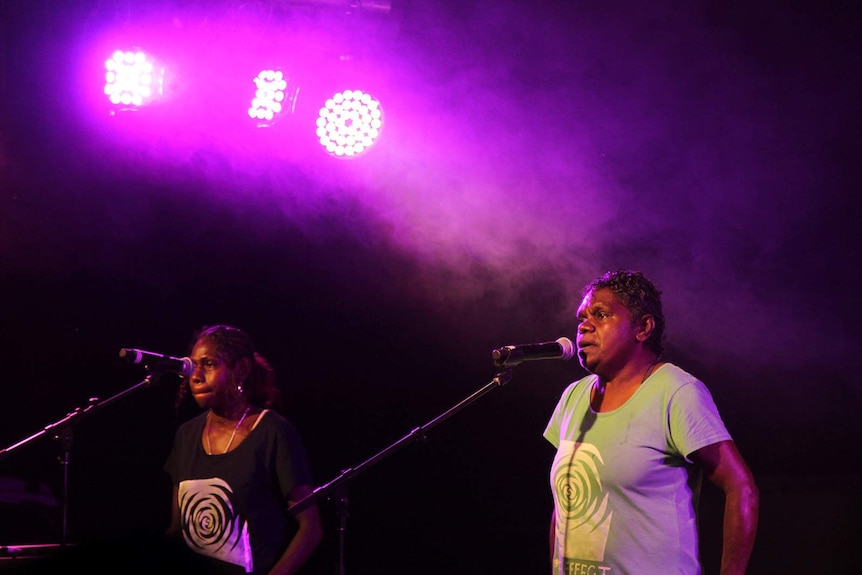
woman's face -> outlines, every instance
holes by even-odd
[[[204,409],[227,410],[238,402],[239,396],[237,389],[237,382],[243,379],[236,379],[235,369],[230,367],[219,355],[214,341],[208,337],[203,337],[196,342],[192,349],[190,356],[194,366],[194,370],[188,379],[189,388],[198,406]]]
[[[631,314],[617,295],[609,288],[602,288],[586,294],[577,312],[578,329],[577,336],[578,355],[582,366],[586,369],[603,377],[610,377],[624,367],[633,355],[638,343],[640,328],[632,322]]]

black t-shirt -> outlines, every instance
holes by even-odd
[[[266,573],[281,555],[296,531],[296,520],[287,512],[289,492],[297,485],[312,485],[311,474],[298,432],[287,419],[274,411],[264,411],[242,444],[226,454],[210,455],[205,452],[201,440],[207,413],[203,413],[182,424],[177,431],[173,448],[164,467],[178,488],[182,535],[188,547],[204,556],[215,559],[220,572],[245,572]]]

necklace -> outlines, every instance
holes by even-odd
[[[247,407],[236,425],[222,454],[225,454],[230,448],[238,430],[249,412],[250,406]],[[209,454],[213,453],[210,436],[212,428],[211,419],[212,411],[208,417],[208,431],[206,436],[207,442],[207,447]]]

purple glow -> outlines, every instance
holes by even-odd
[[[745,279],[730,308],[702,308],[702,301],[726,299],[723,279],[755,277],[754,262],[781,263],[783,246],[803,241],[811,213],[828,211],[817,191],[832,180],[830,146],[815,146],[807,131],[839,129],[808,110],[819,101],[853,109],[850,91],[830,102],[825,96],[828,66],[794,49],[786,66],[773,59],[772,46],[753,25],[749,44],[712,25],[701,7],[660,11],[661,20],[673,33],[643,41],[641,23],[598,8],[592,13],[557,6],[560,13],[541,13],[506,2],[486,4],[455,19],[431,12],[409,28],[374,36],[376,46],[356,42],[329,17],[306,11],[269,27],[249,11],[220,18],[205,10],[167,11],[149,19],[84,26],[69,49],[80,102],[69,116],[83,128],[75,148],[92,148],[94,157],[111,157],[111,172],[136,175],[154,190],[170,189],[172,197],[195,202],[200,194],[218,205],[262,206],[272,230],[299,229],[310,238],[326,233],[319,219],[357,228],[356,206],[382,237],[356,232],[358,240],[390,246],[416,264],[409,290],[446,310],[487,300],[521,314],[521,295],[539,283],[550,301],[578,302],[578,281],[611,266],[645,267],[661,283],[676,284],[678,313],[692,319],[677,328],[677,337],[691,341],[710,333],[710,349],[725,360],[740,352],[737,325],[746,324],[751,334],[771,328],[757,281]],[[360,86],[386,104],[386,135],[361,162],[332,162],[314,133],[322,103],[340,89]],[[116,46],[147,46],[166,65],[165,92],[158,105],[107,120],[104,86],[105,59]],[[252,96],[249,82],[262,68],[278,62],[303,87],[293,116],[276,129],[258,130],[245,114]],[[759,355],[772,361],[791,348],[796,357],[809,352],[794,339],[803,329],[778,334]],[[113,203],[121,193],[129,215],[148,211],[149,198],[117,185],[104,201]],[[780,313],[793,303],[779,291],[768,306]],[[791,91],[803,71],[812,76],[806,92]],[[829,351],[839,357],[848,351],[835,346]],[[766,89],[771,78],[779,82],[774,92]]]
[[[328,99],[320,110],[317,122],[317,134],[321,144],[332,155],[339,157],[354,157],[362,153],[372,146],[378,137],[382,126],[382,113],[379,102],[360,90],[345,90]]]
[[[267,25],[252,13],[222,20],[194,9],[153,14],[120,27],[109,21],[81,33],[79,41],[71,47],[76,65],[71,68],[76,115],[93,130],[93,146],[116,144],[138,156],[132,161],[138,166],[142,157],[176,175],[176,166],[188,166],[191,159],[218,149],[236,169],[251,170],[253,178],[268,176],[259,172],[258,160],[263,157],[311,166],[318,162],[330,162],[327,154],[321,155],[315,124],[321,104],[344,86],[371,86],[375,95],[388,95],[386,76],[393,59],[367,56],[354,58],[342,57],[346,50],[344,33],[329,15],[313,13],[296,14],[269,34],[261,34]],[[141,107],[136,107],[131,96],[112,104],[106,92],[106,59],[111,57],[119,45],[124,51],[144,47],[148,62],[152,54],[158,54],[153,97],[152,105],[140,94]],[[263,78],[251,86],[262,70],[283,71],[282,96],[271,82]],[[119,114],[118,109],[140,111],[135,114]],[[259,130],[277,123],[279,129]],[[192,168],[198,172],[202,165],[194,164]]]

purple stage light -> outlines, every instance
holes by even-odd
[[[248,111],[250,118],[257,121],[257,127],[267,127],[272,125],[287,113],[294,111],[295,99],[298,89],[289,88],[287,79],[282,71],[269,69],[260,72],[254,79],[256,90]]]
[[[164,69],[158,67],[153,60],[140,50],[128,51],[118,50],[105,62],[105,82],[104,91],[112,104],[122,109],[136,109],[148,103],[162,93]]]
[[[361,154],[372,146],[378,138],[382,127],[382,112],[379,102],[360,90],[345,90],[328,99],[320,110],[317,122],[317,134],[320,144],[332,155],[339,158],[351,158]]]

